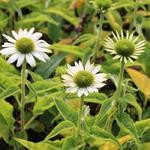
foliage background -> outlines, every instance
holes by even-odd
[[[50,48],[53,52],[50,60],[46,63],[39,62],[37,66],[32,69],[28,66],[28,74],[26,104],[26,123],[32,121],[27,127],[26,132],[20,133],[19,111],[20,85],[20,68],[16,69],[15,65],[8,64],[4,58],[0,56],[0,145],[0,149],[4,150],[13,149],[17,143],[19,146],[23,145],[27,148],[34,149],[59,149],[68,150],[73,148],[79,149],[79,147],[75,147],[73,139],[69,138],[75,131],[74,123],[76,123],[77,109],[79,106],[78,98],[74,95],[68,95],[64,94],[65,89],[61,81],[61,76],[65,71],[67,63],[73,64],[75,60],[82,60],[84,63],[93,56],[93,50],[96,39],[96,30],[99,19],[99,15],[95,10],[88,0],[24,0],[0,0],[0,45],[4,43],[3,33],[10,34],[12,30],[17,30],[20,28],[29,28],[34,27],[39,31],[43,33],[43,37],[47,42],[51,44]],[[136,149],[136,140],[141,139],[143,150],[149,150],[150,140],[150,108],[149,104],[150,86],[150,35],[150,0],[113,0],[112,6],[105,14],[102,33],[96,59],[93,61],[97,64],[101,64],[101,71],[109,74],[109,79],[106,86],[98,93],[89,95],[85,100],[86,105],[90,110],[87,120],[88,126],[92,128],[94,120],[99,127],[104,129],[105,125],[103,118],[109,118],[108,110],[112,100],[108,98],[113,95],[116,88],[117,76],[119,72],[120,62],[112,59],[112,56],[105,52],[103,45],[105,37],[109,35],[115,30],[119,31],[123,29],[133,31],[133,30],[147,40],[146,50],[135,63],[126,63],[126,71],[124,85],[124,90],[127,95],[121,98],[124,108],[125,114],[113,124],[112,132],[114,137],[103,130],[98,132],[98,129],[93,127],[93,135],[98,138],[93,142],[91,139],[87,139],[87,144],[86,149],[100,149],[105,150],[107,147],[112,150],[118,149],[114,144],[118,138],[124,149],[132,150]],[[21,139],[22,137],[26,137],[26,140],[34,142],[31,143]],[[40,142],[45,139],[47,144]],[[129,134],[134,137],[132,139]]]

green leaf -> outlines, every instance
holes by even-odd
[[[38,12],[32,12],[34,13],[30,13],[29,15],[24,16],[24,18],[17,22],[18,25],[22,25],[35,23],[39,22],[39,23],[43,22],[47,22],[57,25],[57,22],[49,16]]]
[[[9,139],[8,139],[10,131],[13,130],[13,126],[15,121],[13,117],[13,106],[4,100],[1,99],[0,102],[0,137],[4,137],[2,138],[7,142],[9,142]]]
[[[29,150],[42,150],[40,149],[47,150],[62,150],[60,148],[56,147],[53,145],[49,143],[44,142],[40,142],[36,143],[32,142],[17,138],[14,138],[17,142],[21,144],[26,148]]]
[[[122,23],[122,18],[121,17],[117,11],[113,10],[114,11],[110,11],[106,13],[106,16],[108,21],[114,30],[121,31],[123,22]]]
[[[136,109],[139,116],[140,119],[142,114],[142,109],[138,102],[137,102],[135,97],[134,96],[130,94],[126,94],[125,98],[124,96],[125,101],[134,107],[136,108],[134,109]]]
[[[19,88],[14,86],[11,86],[7,88],[2,92],[1,91],[0,98],[1,99],[6,99],[6,98],[11,96],[15,94],[21,90]]]
[[[106,120],[107,122],[108,113],[112,105],[112,99],[108,99],[104,101],[101,107],[100,111],[96,116],[95,126],[96,125],[101,127],[105,126]]]
[[[86,97],[85,97],[84,101],[87,102],[95,103],[100,104],[104,103],[104,102],[107,98],[107,96],[103,93],[92,93],[90,94]]]
[[[17,74],[18,76],[18,72],[13,65],[10,64],[4,59],[0,56],[0,66],[1,64],[0,68],[0,72],[4,72],[2,73],[7,72],[14,74]]]
[[[56,93],[57,91],[58,93],[56,94],[60,95],[62,92],[61,91],[59,92],[58,91],[63,87],[65,86],[60,82],[55,81],[51,80],[39,80],[41,81],[37,81],[30,85],[31,86],[33,87],[30,87],[34,89],[34,91],[31,89],[29,93],[26,97],[26,103],[34,102],[35,101],[34,99],[38,96],[43,96],[51,94],[51,96],[54,96]]]
[[[132,135],[137,143],[140,143],[139,138],[137,131],[137,130],[133,121],[130,117],[126,112],[120,112],[122,113],[118,113],[116,117],[117,125],[118,123],[119,127]]]
[[[78,113],[69,105],[67,103],[60,99],[55,99],[55,104],[58,110],[62,116],[65,120],[68,120],[72,122],[76,125],[77,125],[78,117]]]
[[[69,137],[65,139],[64,142],[63,147],[62,145],[62,150],[71,150],[69,149],[74,150],[78,150],[84,145],[78,145],[77,147],[76,142],[77,144],[76,140],[78,140],[74,137]]]
[[[82,57],[83,55],[84,49],[81,48],[77,46],[71,45],[66,45],[58,44],[54,44],[50,46],[50,49],[62,52],[75,55],[75,56]]]
[[[34,0],[27,1],[25,0],[17,0],[16,2],[16,6],[19,8],[21,8],[29,6],[35,6],[36,5]]]
[[[142,143],[141,148],[143,150],[149,150],[150,146],[150,142],[148,142],[143,144]]]
[[[74,43],[75,44],[79,44],[85,42],[90,42],[94,43],[95,39],[96,41],[96,36],[93,34],[84,34],[82,35],[77,39],[76,40]]]
[[[43,114],[44,112],[45,111],[51,108],[54,104],[53,100],[52,102],[52,97],[48,96],[44,96],[46,97],[38,97],[38,99],[33,108],[33,115],[35,116]]]
[[[93,136],[101,138],[107,141],[111,141],[112,142],[120,147],[120,145],[116,138],[111,134],[105,130],[101,128],[100,128],[97,126],[93,126],[92,129],[92,134]]]
[[[47,13],[52,13],[60,16],[67,20],[69,22],[76,26],[77,25],[79,24],[79,19],[74,16],[70,13],[67,12],[71,12],[65,9],[66,8],[62,8],[58,7],[60,8],[54,7],[50,7],[52,8],[49,8],[43,11]]]
[[[0,112],[4,118],[9,128],[12,129],[13,127],[14,121],[15,121],[13,117],[13,106],[4,100],[0,100]]]
[[[2,29],[5,28],[7,25],[9,19],[7,15],[5,14],[0,10],[0,30],[4,30]]]
[[[141,137],[146,130],[150,129],[150,119],[144,119],[146,120],[142,120],[135,122],[135,126],[137,130],[139,138],[140,137]]]
[[[3,115],[0,113],[0,139],[2,137],[3,138],[5,142],[9,142],[8,136],[10,132],[10,130],[6,121]],[[5,130],[4,131],[4,129],[5,129]]]
[[[53,55],[50,59],[50,60],[45,63],[41,63],[38,65],[36,70],[34,71],[36,72],[42,76],[42,77],[47,78],[48,78],[55,69],[61,62],[65,57],[67,55],[63,53],[59,53],[61,54]]]
[[[36,81],[40,81],[43,80],[43,77],[40,75],[34,72],[30,71],[29,72],[29,73],[31,76],[34,82]]]
[[[46,141],[55,136],[62,133],[62,132],[66,130],[75,128],[74,124],[70,121],[63,121],[57,125],[51,132],[51,133],[46,136],[45,141]]]

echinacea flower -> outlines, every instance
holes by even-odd
[[[24,30],[20,29],[19,29],[18,33],[14,31],[12,31],[12,33],[13,37],[3,34],[3,35],[8,41],[9,42],[5,42],[2,46],[3,48],[0,52],[1,54],[7,56],[5,57],[9,57],[8,62],[11,63],[17,61],[17,67],[21,66],[24,61],[26,60],[26,61],[29,65],[33,67],[37,65],[36,64],[34,57],[35,57],[41,61],[45,62],[45,61],[49,59],[49,56],[46,54],[44,53],[48,53],[52,52],[48,49],[48,43],[43,40],[40,40],[40,39],[42,35],[41,33],[37,32],[34,33],[34,28],[31,28],[28,32],[25,28]]]
[[[104,86],[105,85],[104,81],[106,81],[105,74],[103,73],[98,73],[100,69],[100,67],[99,66],[93,67],[95,66],[88,61],[85,66],[79,61],[79,63],[75,62],[75,66],[70,66],[68,63],[68,67],[67,72],[69,74],[65,74],[62,76],[65,86],[67,86],[68,87],[66,91],[68,93],[76,93],[77,91],[78,96],[81,97],[83,95],[87,96],[89,93],[98,92],[98,88],[100,88]]]
[[[124,62],[127,63],[127,60],[131,60],[129,61],[133,62],[133,59],[137,59],[139,55],[141,55],[142,52],[144,52],[144,50],[146,42],[145,40],[141,40],[139,36],[134,37],[134,32],[130,34],[129,34],[128,30],[126,33],[126,37],[123,33],[123,31],[122,30],[120,35],[117,31],[116,33],[112,33],[114,38],[114,41],[112,38],[108,37],[105,40],[105,41],[104,45],[107,51],[111,54],[115,55],[113,59],[120,59],[120,62],[123,58],[124,60]]]

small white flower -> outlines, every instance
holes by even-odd
[[[120,59],[120,62],[123,58],[125,63],[127,63],[127,60],[130,60],[132,63],[133,61],[133,59],[137,59],[139,55],[141,55],[142,52],[144,52],[144,50],[146,42],[145,40],[140,40],[140,36],[134,37],[134,32],[131,34],[130,35],[128,31],[126,32],[126,36],[124,36],[123,31],[121,31],[121,35],[120,36],[118,32],[114,33],[112,33],[114,38],[114,40],[113,40],[109,37],[106,38],[104,45],[105,46],[107,51],[114,55],[115,55],[113,59]]]
[[[79,97],[81,97],[83,95],[87,96],[89,93],[98,92],[98,88],[100,88],[104,86],[105,85],[104,81],[106,81],[105,74],[103,73],[98,73],[100,69],[100,67],[99,66],[93,67],[95,66],[88,61],[84,67],[81,62],[77,63],[78,62],[75,62],[75,66],[70,66],[68,63],[68,67],[67,72],[69,74],[64,74],[62,77],[65,84],[65,86],[67,86],[68,87],[66,91],[68,93],[73,93],[77,92]]]
[[[19,32],[17,33],[14,31],[12,31],[13,38],[7,35],[3,34],[3,35],[8,41],[9,42],[5,42],[2,46],[3,48],[0,52],[1,54],[7,56],[5,57],[9,57],[8,62],[11,63],[17,61],[17,67],[21,66],[25,59],[29,65],[33,67],[37,65],[36,64],[34,57],[44,62],[49,59],[49,56],[46,54],[44,53],[48,53],[52,52],[48,49],[48,43],[43,40],[40,40],[40,39],[42,35],[41,33],[37,32],[34,33],[34,28],[31,28],[28,32],[25,28],[24,30],[20,29],[19,28]]]

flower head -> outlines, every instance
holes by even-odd
[[[95,66],[88,61],[84,67],[80,61],[79,63],[75,62],[75,66],[72,66],[68,65],[67,73],[69,74],[64,74],[62,77],[65,84],[68,88],[67,88],[66,92],[70,93],[74,93],[77,92],[79,97],[83,95],[85,95],[87,96],[89,92],[98,92],[98,88],[100,88],[104,86],[105,85],[104,81],[106,81],[105,74],[103,73],[98,73],[100,69],[100,67],[99,66],[93,67]]]
[[[114,59],[120,59],[121,61],[123,58],[126,64],[127,60],[130,60],[132,63],[133,61],[133,59],[137,59],[139,55],[143,52],[144,52],[145,44],[146,44],[145,40],[140,40],[139,36],[135,37],[134,36],[134,31],[131,35],[127,30],[126,35],[125,37],[122,30],[120,36],[118,32],[114,33],[112,33],[114,38],[114,40],[113,40],[109,37],[106,38],[104,45],[107,51],[114,55]]]
[[[26,29],[22,30],[21,28],[17,34],[15,31],[12,31],[13,38],[7,35],[3,34],[3,35],[8,41],[9,42],[5,42],[2,46],[3,48],[0,52],[1,54],[6,56],[9,57],[8,62],[11,63],[17,61],[17,67],[21,66],[25,59],[29,65],[33,67],[34,65],[35,67],[36,63],[34,57],[44,62],[49,59],[48,55],[44,53],[48,53],[52,52],[48,49],[48,42],[47,44],[44,40],[40,40],[40,39],[42,35],[41,33],[37,32],[34,33],[34,28],[31,28],[28,32]]]

